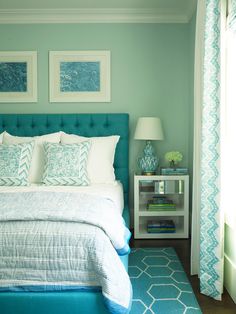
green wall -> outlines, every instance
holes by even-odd
[[[190,183],[190,189],[189,193],[190,199],[190,227],[191,229],[192,214],[191,216],[192,210],[192,182],[193,162],[192,164],[193,156],[193,139],[194,111],[194,104],[193,106],[194,100],[194,67],[195,45],[195,38],[196,18],[196,14],[193,14],[193,16],[189,24],[189,29],[190,49],[189,60],[190,90],[190,95],[189,100],[190,98],[189,119],[189,137],[188,135],[189,143],[189,161]]]
[[[70,113],[77,112],[82,113],[89,112],[128,112],[130,116],[130,170],[131,186],[133,182],[133,173],[136,168],[136,158],[144,144],[140,141],[134,141],[133,137],[136,120],[140,116],[159,116],[162,120],[165,136],[164,141],[156,143],[157,153],[162,164],[164,152],[171,150],[179,150],[185,155],[182,165],[192,167],[192,108],[193,104],[192,95],[192,68],[193,59],[191,39],[193,35],[191,23],[187,24],[68,24],[14,25],[0,25],[0,50],[38,50],[38,103],[0,103],[0,113]],[[53,50],[104,50],[111,50],[111,83],[112,99],[111,103],[48,103],[48,51]]]

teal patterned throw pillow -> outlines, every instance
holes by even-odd
[[[47,185],[69,185],[84,186],[89,184],[89,181],[87,173],[87,165],[88,155],[91,144],[89,141],[75,144],[68,144],[44,143],[45,157],[46,157],[45,168],[43,178],[43,183]]]
[[[0,147],[0,186],[24,186],[29,185],[28,177],[32,156],[34,145],[34,141],[26,143],[6,145],[1,143]]]

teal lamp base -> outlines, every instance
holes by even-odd
[[[142,174],[145,175],[155,175],[157,170],[158,164],[158,159],[156,155],[154,155],[154,149],[151,143],[151,141],[147,141],[146,144],[146,145],[143,151],[143,156],[138,158],[138,166],[140,169]]]

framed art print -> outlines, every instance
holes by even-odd
[[[37,51],[0,51],[0,102],[37,102]]]
[[[49,56],[50,70],[49,68],[50,96],[50,102],[111,102],[110,91],[110,51],[50,51]]]

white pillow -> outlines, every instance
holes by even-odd
[[[3,140],[3,136],[4,132],[0,134],[0,144],[2,144]]]
[[[23,137],[13,136],[5,132],[3,138],[3,144],[18,144],[23,143],[30,142],[33,140],[35,144],[29,173],[29,182],[32,183],[39,183],[43,180],[42,179],[44,168],[45,159],[43,145],[44,142],[57,143],[61,142],[60,141],[60,132],[53,133],[40,136],[30,137]]]
[[[85,141],[90,140],[92,144],[89,152],[87,168],[89,180],[90,180],[91,184],[98,183],[114,183],[115,179],[114,167],[113,166],[116,146],[119,140],[120,136],[114,135],[115,136],[97,137],[93,137],[89,138],[71,134],[67,134],[61,131],[61,143],[66,144],[79,143]]]

